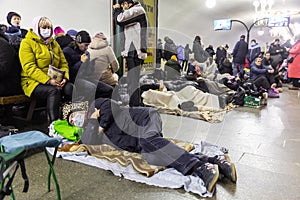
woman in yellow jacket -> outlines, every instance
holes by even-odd
[[[29,30],[25,37],[22,41],[20,46],[19,55],[22,67],[21,78],[21,84],[25,94],[30,97],[34,97],[47,100],[47,111],[50,122],[57,120],[59,117],[59,105],[63,97],[67,100],[71,100],[73,85],[68,82],[69,74],[68,64],[65,58],[62,50],[57,42],[52,38],[53,32],[53,27],[51,21],[46,17],[36,17],[33,21],[33,28]],[[55,77],[57,76],[51,76],[48,72],[50,66],[52,66],[63,71],[64,72],[60,80]]]

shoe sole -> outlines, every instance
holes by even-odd
[[[232,175],[231,176],[231,181],[234,183],[236,183],[237,179],[237,176],[235,164],[231,162],[231,159],[230,159],[228,154],[226,152],[224,155],[226,160],[231,164]]]
[[[234,163],[231,163],[231,168],[232,172],[231,181],[234,183],[236,183],[237,179],[237,175],[236,170]]]
[[[209,185],[207,189],[208,191],[208,192],[212,193],[213,190],[216,184],[219,177],[219,170],[218,165],[214,165],[215,169],[216,169],[216,173],[213,179]]]

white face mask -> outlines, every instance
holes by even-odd
[[[72,119],[74,126],[78,127],[82,127],[84,126],[85,118],[85,114],[81,113],[77,113]]]
[[[51,35],[51,29],[45,28],[47,29],[41,28],[40,29],[40,35],[45,39],[50,37]]]

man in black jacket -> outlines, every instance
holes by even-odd
[[[211,157],[201,154],[191,154],[163,137],[162,132],[162,123],[160,115],[155,109],[147,107],[139,107],[123,108],[113,101],[109,99],[100,98],[95,100],[95,104],[90,107],[90,116],[81,140],[82,143],[91,145],[104,144],[108,144],[116,148],[132,152],[140,153],[148,163],[154,165],[171,167],[176,169],[184,175],[191,175],[198,176],[203,180],[208,192],[213,192],[214,187],[218,179],[219,171],[232,181],[236,183],[236,173],[234,164],[229,161],[226,156],[222,155]],[[78,119],[75,114],[69,121]],[[70,122],[74,124],[84,124],[79,122]],[[81,119],[85,119],[83,116]]]
[[[240,39],[235,45],[234,49],[232,53],[233,59],[233,75],[236,76],[243,76],[244,74],[244,69],[245,61],[248,51],[248,44],[249,43],[245,42],[245,35],[241,35],[240,38]]]

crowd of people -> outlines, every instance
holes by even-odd
[[[49,123],[60,119],[60,106],[62,102],[87,101],[94,106],[95,110],[89,114],[89,120],[86,124],[85,136],[102,133],[106,136],[108,141],[119,148],[134,152],[142,153],[150,164],[164,165],[175,168],[184,175],[193,175],[201,177],[208,191],[212,193],[220,172],[232,181],[236,183],[236,174],[234,165],[224,156],[210,158],[203,156],[196,156],[185,151],[163,138],[160,118],[156,111],[148,107],[142,107],[141,93],[145,90],[140,84],[140,70],[147,56],[147,18],[145,10],[140,3],[129,0],[121,0],[113,6],[113,14],[116,25],[120,26],[123,32],[122,49],[122,55],[125,59],[128,70],[127,81],[129,100],[129,110],[130,116],[116,103],[119,99],[113,95],[114,89],[118,87],[119,78],[117,73],[120,68],[118,61],[104,34],[99,32],[92,36],[85,30],[69,30],[65,32],[62,26],[54,26],[49,18],[45,16],[40,16],[33,19],[32,27],[27,31],[20,27],[21,15],[15,12],[9,12],[7,16],[9,27],[1,26],[0,37],[0,77],[0,96],[6,96],[24,93],[26,96],[46,100]],[[204,48],[201,37],[197,35],[194,39],[192,47],[185,45],[178,45],[168,36],[164,37],[164,45],[160,38],[157,43],[156,60],[155,68],[164,70],[163,80],[171,81],[180,80],[183,76],[187,80],[198,81],[199,77],[205,78],[205,72],[207,67],[213,64],[217,65],[217,71],[213,73],[227,74],[226,81],[249,82],[263,93],[267,93],[269,97],[279,97],[285,75],[292,81],[291,89],[298,89],[300,85],[300,72],[299,67],[300,39],[299,35],[295,36],[297,41],[290,49],[280,46],[280,40],[276,39],[271,45],[267,52],[263,52],[254,38],[249,47],[242,34],[230,54],[228,45],[217,47],[216,52],[211,44]],[[173,158],[172,162],[164,162],[163,154]],[[118,110],[119,115],[113,117],[111,105]],[[157,155],[153,152],[160,152],[166,145],[168,150]],[[164,86],[161,81],[155,88],[161,90]],[[139,127],[128,122],[130,117]]]

